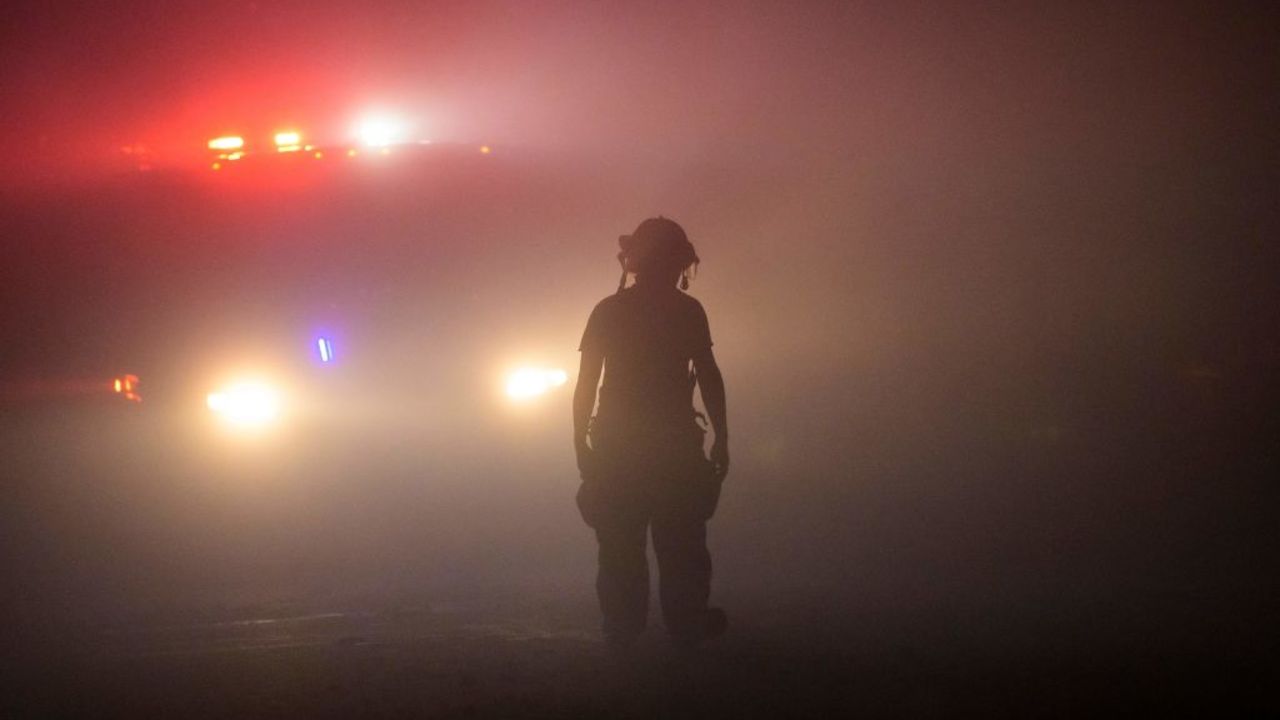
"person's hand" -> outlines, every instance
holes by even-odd
[[[727,476],[730,462],[727,439],[717,437],[712,445],[709,458],[712,464],[714,477],[717,481],[721,481]]]
[[[594,450],[584,443],[575,445],[576,458],[580,476],[583,480],[592,479],[596,476],[598,467],[598,460]]]

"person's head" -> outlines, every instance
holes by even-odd
[[[673,284],[679,279],[681,289],[687,289],[690,277],[695,273],[700,260],[682,227],[672,220],[661,216],[644,220],[632,234],[620,236],[619,243],[621,250],[617,256],[622,266],[622,275],[619,285],[619,290],[625,287],[627,273],[635,273],[638,282],[650,283]]]

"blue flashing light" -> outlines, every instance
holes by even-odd
[[[334,359],[334,355],[332,343],[329,339],[322,337],[317,339],[317,345],[319,352],[320,358],[323,363],[331,363]]]

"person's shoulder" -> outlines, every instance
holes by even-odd
[[[607,296],[597,302],[593,309],[593,312],[607,311],[611,308],[617,306],[621,300],[621,293],[615,293]]]
[[[700,301],[693,296],[685,292],[678,292],[680,305],[688,311],[705,315],[705,311]]]
[[[681,302],[688,304],[689,306],[701,308],[702,306],[701,302],[694,296],[686,292],[681,291],[677,294],[681,298]]]
[[[590,317],[597,322],[606,322],[617,316],[622,300],[618,294],[611,294],[598,301],[592,310]]]

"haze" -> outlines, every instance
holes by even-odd
[[[575,514],[568,392],[520,416],[486,391],[521,351],[573,371],[586,313],[617,283],[616,238],[657,213],[682,222],[704,262],[690,291],[704,303],[728,387],[735,462],[711,530],[716,598],[750,628],[842,628],[890,647],[957,642],[1002,656],[1066,645],[1073,654],[1252,657],[1274,599],[1273,454],[1280,319],[1277,309],[1275,44],[1259,14],[1191,4],[1014,6],[890,3],[373,3],[10,5],[3,26],[3,324],[8,382],[93,373],[98,359],[156,365],[180,357],[214,363],[199,343],[165,356],[167,341],[216,329],[220,353],[236,329],[277,332],[237,290],[305,265],[348,268],[332,291],[380,342],[374,365],[406,392],[352,407],[350,445],[282,452],[247,475],[211,448],[191,458],[170,447],[104,462],[115,442],[86,419],[6,414],[5,503],[10,616],[55,627],[66,618],[131,618],[281,603],[313,610],[526,595],[591,610],[593,538]],[[372,109],[411,118],[418,139],[494,147],[495,174],[372,185],[355,194],[270,191],[247,202],[206,189],[205,141],[242,128],[300,127],[314,137],[345,143],[356,119]],[[141,144],[162,168],[197,177],[163,202],[131,196],[121,147]],[[307,318],[310,285],[283,286],[278,305]]]

